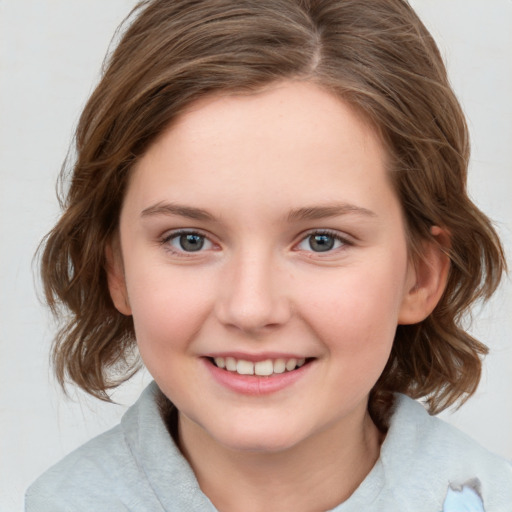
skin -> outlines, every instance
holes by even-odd
[[[419,322],[431,312],[443,291],[447,270],[446,258],[432,247],[425,247],[425,261],[410,263],[402,211],[387,174],[386,151],[375,133],[348,105],[313,84],[286,81],[253,95],[208,97],[195,104],[158,139],[135,166],[121,212],[118,246],[108,249],[109,287],[118,311],[133,318],[141,358],[165,395],[179,408],[180,447],[196,473],[200,486],[220,511],[327,510],[347,499],[370,471],[378,457],[382,437],[367,413],[368,394],[386,365],[397,324]],[[303,374],[288,387],[266,395],[247,395],[225,387],[212,377],[206,357],[230,353],[256,357],[277,353],[309,358]],[[180,245],[179,229],[196,232],[204,243],[202,250],[187,253]],[[321,232],[334,244],[330,251],[317,252],[310,235]]]

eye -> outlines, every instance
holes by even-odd
[[[175,232],[167,236],[163,241],[164,244],[169,246],[175,252],[185,252],[189,253],[194,252],[198,252],[205,249],[211,249],[213,246],[212,242],[205,236],[197,232],[183,231]]]
[[[308,235],[299,243],[298,248],[300,250],[318,252],[318,253],[331,251],[339,248],[345,245],[350,245],[347,241],[339,235],[327,232],[316,232]]]

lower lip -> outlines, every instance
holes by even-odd
[[[280,374],[274,374],[270,376],[242,375],[219,368],[212,363],[209,359],[205,358],[204,363],[211,374],[216,381],[225,387],[238,393],[255,396],[266,395],[277,392],[291,386],[306,375],[313,363],[309,362],[301,367],[294,370]]]

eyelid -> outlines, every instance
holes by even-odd
[[[298,248],[298,246],[312,236],[319,235],[326,235],[331,237],[338,241],[342,243],[341,247],[340,247],[323,252],[321,251],[305,250],[306,252],[318,255],[327,255],[332,253],[345,247],[354,245],[354,241],[352,237],[347,234],[335,230],[329,229],[311,229],[306,232],[301,234],[299,241],[295,245],[296,250],[304,250]]]
[[[200,229],[194,228],[179,228],[174,230],[166,231],[159,239],[159,243],[169,252],[180,257],[190,257],[197,256],[218,245],[212,238],[212,236]],[[345,247],[354,245],[354,238],[346,233],[342,233],[336,230],[326,228],[326,229],[316,228],[318,229],[311,229],[301,234],[299,239],[294,245],[294,250],[301,251],[317,255],[327,255],[342,249]],[[169,244],[170,241],[182,235],[197,235],[203,237],[211,244],[210,248],[193,251],[178,250]],[[308,238],[315,235],[326,235],[332,237],[341,243],[341,247],[334,248],[324,252],[318,251],[300,249],[298,246]]]
[[[164,246],[165,250],[179,257],[191,257],[200,255],[217,245],[212,239],[212,237],[199,229],[193,228],[178,228],[180,229],[171,230],[164,233],[160,238],[160,245]],[[197,251],[190,251],[180,250],[174,247],[170,244],[171,240],[183,235],[197,235],[207,240],[212,247],[205,249],[202,248]]]

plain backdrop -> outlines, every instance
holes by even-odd
[[[134,4],[134,0],[0,0],[0,512],[21,511],[24,490],[38,475],[68,452],[94,435],[114,425],[151,378],[143,372],[113,396],[121,405],[104,404],[78,393],[72,393],[73,400],[66,399],[50,375],[48,354],[54,327],[50,315],[36,298],[37,279],[32,259],[39,242],[57,218],[58,206],[55,194],[55,183],[81,109],[98,79],[103,57],[116,27]],[[413,5],[435,36],[446,59],[453,84],[467,114],[472,135],[473,149],[469,188],[476,203],[495,221],[510,256],[512,235],[512,8],[512,0],[413,0]],[[473,436],[489,449],[512,459],[512,314],[512,286],[508,279],[490,304],[475,310],[472,331],[491,347],[481,386],[475,396],[459,412],[442,414],[445,418]]]

